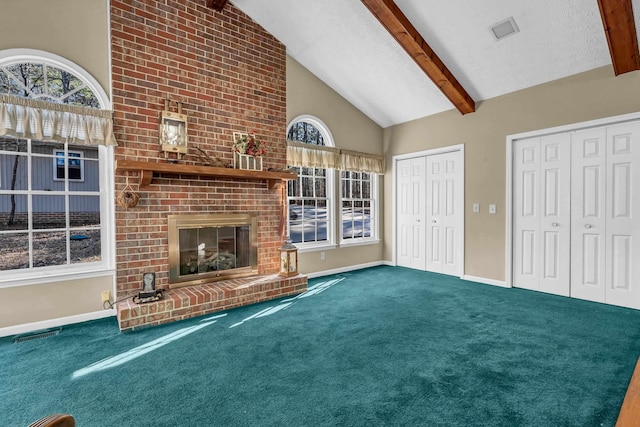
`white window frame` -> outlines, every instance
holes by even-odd
[[[335,183],[335,178],[336,170],[327,168],[325,178],[327,210],[327,239],[322,241],[299,242],[294,242],[300,252],[307,252],[319,250],[336,248],[336,226],[335,203],[336,198]],[[325,146],[331,147],[335,147],[334,139],[329,129],[322,121],[315,117],[310,115],[302,115],[293,119],[287,127],[287,135],[293,125],[301,121],[309,123],[318,129],[322,135]],[[291,219],[288,214],[287,219],[287,227],[288,235],[290,236]],[[287,204],[289,209],[289,200],[292,199],[287,192]],[[301,177],[296,178],[301,180]]]
[[[81,151],[58,149],[53,148],[53,181],[64,181],[67,177],[70,182],[84,182],[84,153]],[[71,169],[68,160],[72,158],[80,160],[80,178],[72,178],[68,177],[68,170]],[[62,167],[64,170],[64,178],[58,178],[58,171],[60,167],[57,161],[62,159],[64,162]]]
[[[339,175],[339,179],[340,199],[339,203],[340,219],[340,227],[339,231],[340,239],[340,246],[352,246],[379,243],[378,216],[378,205],[377,201],[378,189],[378,175],[370,172],[348,171],[338,171]],[[345,239],[344,234],[344,213],[343,201],[365,201],[369,202],[370,210],[369,226],[370,230],[370,236],[364,237],[353,237]],[[357,173],[367,173],[370,177],[370,198],[352,198],[354,197],[346,198],[343,192],[343,183],[342,172]],[[349,182],[354,182],[350,176]]]
[[[12,270],[1,271],[0,278],[0,289],[61,281],[96,277],[115,272],[115,207],[112,202],[115,196],[114,183],[114,146],[98,145],[99,176],[101,248],[101,260],[93,262]],[[67,71],[83,81],[92,91],[97,98],[102,109],[110,110],[112,106],[111,101],[96,79],[80,66],[62,57],[48,52],[32,49],[8,49],[0,51],[0,66],[6,66],[18,63],[41,63]],[[0,193],[8,194],[9,190],[0,188]],[[27,153],[30,163],[31,153]]]

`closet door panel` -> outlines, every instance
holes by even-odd
[[[572,176],[571,211],[571,296],[582,299],[599,302],[605,302],[605,274],[606,268],[605,261],[606,249],[605,245],[606,237],[605,195],[606,169],[606,133],[604,127],[572,133],[572,153],[571,172]]]
[[[568,296],[570,291],[570,137],[567,133],[516,141],[514,148],[514,286],[561,295]]]
[[[398,234],[397,245],[397,265],[424,270],[425,266],[425,230],[424,226],[425,208],[424,188],[425,172],[425,158],[420,158],[399,161],[396,174],[397,186],[397,230]]]
[[[540,208],[540,240],[539,244],[541,265],[540,290],[546,292],[566,296],[570,295],[570,200],[571,189],[570,180],[570,137],[567,133],[542,137],[540,143],[540,159],[541,163],[540,172],[541,201]]]
[[[539,186],[540,164],[540,137],[514,141],[513,158],[514,173],[513,180],[513,223],[514,231],[513,240],[514,256],[513,281],[515,287],[535,290],[539,290],[540,286],[539,244],[540,238]]]
[[[607,127],[607,150],[606,227],[606,303],[635,308],[640,308],[640,282],[638,284],[637,265],[640,260],[640,220],[637,215],[640,210],[640,169],[640,123],[632,123]]]

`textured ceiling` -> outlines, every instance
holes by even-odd
[[[452,73],[476,102],[610,64],[611,60],[596,0],[395,0],[398,6]],[[288,54],[381,126],[385,127],[452,109],[452,105],[381,25],[360,0],[231,0],[234,4],[286,45]],[[492,25],[513,16],[521,32],[499,41],[495,40],[490,29]],[[637,12],[640,8],[640,0],[633,0],[636,27],[640,28]]]

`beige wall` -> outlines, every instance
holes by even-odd
[[[330,129],[337,147],[347,149],[382,155],[382,128],[366,116],[307,70],[291,57],[287,57],[287,125],[299,115],[308,114],[317,117]],[[319,252],[308,252],[300,253],[299,268],[301,272],[307,274],[382,261],[382,244],[377,244],[333,249],[325,251],[325,261],[321,260]],[[380,206],[380,216],[382,213],[384,180],[380,177],[379,193],[377,200]],[[383,218],[380,217],[380,228],[382,234]]]
[[[109,0],[57,0],[53,1],[33,0],[2,0],[2,24],[0,28],[0,50],[15,48],[25,48],[42,50],[59,55],[81,66],[99,82],[106,93],[110,95],[109,38]]]
[[[38,49],[61,56],[79,65],[96,78],[108,95],[110,95],[110,73],[109,60],[110,56],[108,0],[59,0],[53,1],[31,0],[2,0],[2,24],[0,28],[0,50],[20,48]],[[102,277],[0,289],[0,329],[36,322],[49,321],[56,323],[56,319],[82,318],[91,312],[102,316],[101,292],[107,290],[113,293],[114,280],[112,275]],[[13,329],[6,329],[10,334]]]
[[[640,71],[614,77],[612,67],[605,67],[482,102],[477,105],[477,112],[463,116],[454,110],[384,129],[384,146],[387,162],[387,177],[384,190],[386,195],[392,195],[391,165],[393,156],[456,144],[465,144],[465,275],[501,281],[505,279],[505,220],[506,164],[506,139],[508,135],[640,111]],[[392,260],[392,205],[386,202],[385,209],[384,260]],[[497,203],[497,214],[490,215],[487,208],[490,203]],[[482,212],[473,214],[471,208],[473,203],[480,203]]]
[[[27,286],[0,289],[0,328],[8,327],[36,322],[42,322],[57,319],[72,318],[79,315],[78,320],[87,320],[82,316],[88,313],[104,311],[101,298],[101,291],[110,291],[113,297],[113,276],[107,276],[72,281],[58,282]]]

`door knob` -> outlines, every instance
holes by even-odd
[[[432,223],[437,223],[437,220],[432,220]]]
[[[585,224],[584,228],[586,229],[590,229],[592,226],[589,224]]]
[[[550,225],[552,225],[552,227],[558,227],[559,224],[556,222],[554,222]]]

